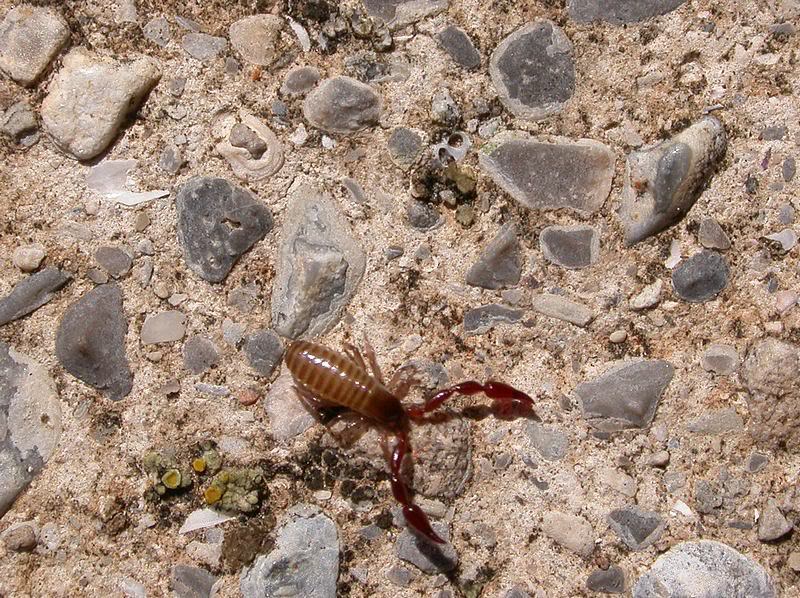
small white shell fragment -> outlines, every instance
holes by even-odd
[[[673,269],[680,263],[681,259],[681,248],[680,243],[677,239],[673,239],[670,246],[670,255],[664,265],[669,269]]]
[[[189,514],[185,522],[179,530],[179,534],[185,534],[197,530],[215,526],[235,518],[218,512],[212,509],[206,508],[196,510]]]
[[[798,240],[798,235],[793,229],[787,228],[777,233],[771,234],[766,236],[767,239],[780,243],[783,251],[789,251],[794,247]]]
[[[129,207],[170,195],[168,190],[160,190],[145,192],[133,192],[126,189],[128,174],[135,169],[137,164],[137,160],[129,160],[106,160],[91,168],[86,180],[87,186],[105,198]]]
[[[677,500],[670,510],[671,513],[679,513],[683,515],[688,518],[694,518],[694,514],[689,506],[684,502],[680,500]]]
[[[246,125],[266,143],[267,148],[262,157],[254,160],[247,149],[231,145],[227,135],[216,146],[216,151],[227,160],[236,176],[241,179],[248,182],[258,181],[273,175],[282,167],[284,159],[283,148],[275,134],[265,125],[250,114],[242,112],[240,115],[242,124]]]
[[[311,49],[311,40],[305,28],[299,23],[294,20],[290,17],[287,18],[289,25],[297,37],[303,52],[309,52]]]

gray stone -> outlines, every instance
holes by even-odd
[[[118,247],[106,246],[102,246],[96,250],[94,257],[96,262],[110,275],[115,278],[120,278],[130,271],[132,264],[132,258],[124,251]]]
[[[643,550],[657,541],[663,532],[666,524],[662,517],[657,513],[645,510],[635,505],[631,505],[611,512],[608,517],[609,525],[626,545],[630,549],[634,551]]]
[[[23,100],[12,105],[4,112],[0,118],[0,132],[9,137],[15,143],[24,147],[28,147],[37,142],[39,138],[38,129],[38,123],[34,112],[28,103]]]
[[[701,364],[704,370],[716,373],[722,375],[732,375],[739,369],[739,357],[735,347],[723,344],[711,344],[702,355]]]
[[[229,26],[229,36],[231,44],[243,60],[252,64],[264,66],[272,65],[280,56],[279,47],[281,30],[284,22],[281,17],[271,14],[257,14],[243,17]]]
[[[694,419],[687,423],[687,431],[703,435],[717,435],[732,432],[737,432],[744,429],[744,422],[733,407],[710,412]]]
[[[594,316],[588,308],[582,305],[555,294],[541,294],[535,296],[532,301],[532,309],[541,314],[559,320],[571,323],[577,326],[586,327],[592,320]]]
[[[595,467],[595,479],[598,485],[607,487],[630,498],[635,498],[638,488],[636,480],[632,477],[614,467],[604,466]]]
[[[453,98],[448,89],[442,89],[435,92],[431,101],[431,118],[433,122],[442,126],[450,128],[456,127],[461,119],[461,110]]]
[[[413,573],[409,570],[403,567],[397,566],[393,566],[386,572],[386,577],[389,582],[399,587],[407,587],[413,579]]]
[[[320,76],[319,70],[314,67],[307,66],[293,68],[288,72],[280,89],[281,94],[292,96],[302,95],[310,91],[319,82]]]
[[[464,31],[453,25],[449,25],[436,36],[438,41],[450,57],[460,66],[466,69],[475,69],[479,67],[481,63],[481,57],[479,53],[476,49],[471,39]]]
[[[669,13],[685,2],[685,0],[567,0],[567,6],[571,18],[578,22],[601,21],[617,24],[639,22]]]
[[[417,22],[427,17],[431,16],[448,9],[448,0],[363,0],[364,6],[370,16],[377,17],[395,28],[403,27]]]
[[[61,411],[55,384],[45,368],[28,357],[16,351],[6,343],[0,341],[0,518],[6,513],[16,498],[42,469],[53,453],[59,440],[61,432]]]
[[[165,17],[162,16],[151,19],[143,28],[143,32],[145,37],[160,47],[166,47],[170,41],[172,36],[169,22]]]
[[[442,217],[436,208],[429,203],[415,200],[411,200],[407,205],[406,213],[407,221],[411,227],[420,231],[429,231],[434,229],[442,224]]]
[[[586,586],[590,591],[611,594],[622,594],[625,589],[625,575],[623,569],[616,565],[612,565],[605,570],[599,569],[592,572],[587,579]]]
[[[504,224],[497,234],[481,252],[477,260],[466,274],[466,282],[470,285],[494,290],[511,287],[519,283],[522,268],[520,247],[516,228],[513,223]]]
[[[289,199],[289,208],[283,228],[272,294],[272,320],[274,329],[283,336],[294,339],[301,336],[312,337],[320,335],[329,330],[338,322],[342,312],[351,299],[364,273],[366,262],[365,254],[353,237],[349,226],[331,198],[310,187],[299,187]]]
[[[523,310],[512,308],[498,304],[491,304],[471,309],[464,313],[464,319],[463,324],[465,334],[470,335],[484,334],[496,325],[502,323],[514,324],[520,321],[524,314]]]
[[[217,346],[207,337],[200,335],[196,335],[187,339],[183,346],[182,350],[184,362],[184,367],[193,374],[200,374],[210,369],[218,363],[219,359],[219,352]]]
[[[395,552],[400,559],[410,563],[429,575],[448,572],[454,570],[458,564],[458,555],[453,546],[449,541],[450,535],[448,527],[442,523],[432,522],[431,525],[437,535],[447,542],[443,544],[436,544],[406,529],[399,535],[395,545]]]
[[[223,178],[194,177],[183,185],[176,197],[178,236],[187,264],[198,276],[210,282],[218,283],[223,281],[239,258],[272,229],[273,219],[270,210],[246,189],[235,186]]]
[[[176,598],[210,598],[212,590],[217,578],[205,569],[192,566],[182,565],[177,565],[172,567],[170,584]]]
[[[793,526],[785,517],[774,503],[770,502],[763,510],[760,514],[758,530],[758,537],[760,541],[767,542],[777,540],[781,538],[793,530]]]
[[[626,168],[626,176],[619,213],[625,229],[625,244],[630,246],[659,233],[680,221],[689,211],[697,200],[726,151],[727,137],[722,123],[714,117],[708,116],[669,139],[629,155]]]
[[[66,371],[93,388],[106,392],[111,400],[119,400],[128,395],[132,388],[133,379],[125,352],[125,341],[128,325],[123,309],[123,296],[120,287],[114,283],[97,287],[86,293],[64,312],[56,332],[55,350],[57,358]]]
[[[557,511],[549,511],[543,514],[542,523],[542,531],[557,543],[583,557],[589,557],[595,549],[595,535],[591,524],[582,517]]]
[[[674,369],[668,362],[660,360],[638,360],[631,362],[619,362],[607,372],[591,381],[583,382],[576,387],[575,392],[581,400],[583,413],[589,424],[602,431],[611,432],[632,428],[646,428],[653,420],[657,406],[663,394],[673,377]]]
[[[227,47],[228,43],[225,38],[212,36],[204,33],[193,32],[183,36],[182,41],[182,46],[185,52],[197,60],[207,63],[211,62],[217,58]]]
[[[702,246],[711,249],[728,250],[731,246],[730,241],[726,234],[715,218],[705,218],[701,221],[698,233],[698,240]]]
[[[294,390],[293,377],[287,368],[280,375],[270,386],[266,396],[262,402],[270,423],[270,431],[273,438],[280,443],[286,443],[304,432],[316,423],[315,417],[305,408]]]
[[[599,210],[609,195],[614,171],[614,154],[606,145],[590,140],[552,143],[535,141],[518,133],[500,134],[484,146],[479,155],[480,167],[493,179],[496,184],[524,206],[534,209],[549,209],[570,208],[582,213],[593,213]]]
[[[186,329],[185,323],[186,317],[181,311],[170,310],[147,316],[142,326],[140,337],[143,345],[154,344],[167,343],[179,340],[185,335]]]
[[[93,268],[86,271],[87,278],[96,284],[106,284],[109,280],[108,274],[104,271],[97,268]]]
[[[10,526],[0,537],[9,551],[16,552],[30,552],[36,547],[37,543],[36,532],[32,524],[22,523]]]
[[[501,41],[491,56],[489,71],[494,85],[503,103],[515,116],[532,120],[541,120],[562,111],[574,93],[576,76],[571,42],[559,27],[550,21],[542,20],[524,26]]]
[[[661,468],[665,467],[669,464],[671,455],[670,455],[669,451],[663,450],[652,454],[648,459],[648,465]]]
[[[50,267],[25,278],[14,286],[10,293],[0,301],[0,326],[28,315],[53,299],[56,292],[66,285],[71,279],[69,275],[54,267]]]
[[[672,281],[674,290],[679,297],[687,302],[696,303],[706,302],[715,298],[727,285],[730,273],[726,260],[718,253],[706,250],[702,250],[676,266],[672,273]]]
[[[723,505],[723,497],[718,487],[710,482],[702,479],[696,482],[694,486],[694,491],[695,507],[699,513],[706,514],[712,514]]]
[[[123,63],[112,59],[98,56],[82,48],[75,48],[64,59],[62,68],[51,83],[49,92],[42,104],[42,119],[45,129],[59,148],[67,154],[79,160],[89,160],[99,155],[111,144],[127,116],[136,110],[149,92],[158,81],[161,75],[157,61],[148,57],[142,57],[130,62]]]
[[[583,225],[573,226],[549,226],[542,230],[539,237],[540,247],[546,259],[559,266],[570,269],[579,269],[589,267],[597,261],[599,255],[600,239],[598,231],[594,227]]]
[[[796,161],[794,157],[787,157],[782,164],[782,174],[784,181],[788,182],[792,181],[796,173]]]
[[[229,141],[232,146],[242,148],[247,150],[252,158],[258,160],[265,153],[268,147],[266,142],[262,139],[251,129],[247,126],[241,123],[237,123],[232,127],[229,137]]]
[[[759,135],[760,139],[766,141],[775,141],[782,140],[786,134],[788,130],[785,125],[774,125],[772,126],[768,126],[762,129]]]
[[[259,556],[252,566],[243,570],[240,579],[240,588],[244,598],[258,598],[268,596],[302,596],[306,598],[335,598],[339,566],[339,542],[336,526],[328,517],[314,509],[306,509],[282,527],[278,532],[275,549],[267,555]]]
[[[633,598],[680,598],[688,596],[695,598],[776,598],[777,592],[768,574],[759,564],[726,545],[715,541],[702,540],[693,542],[682,542],[658,558],[648,571],[640,577],[633,589]]]
[[[760,453],[754,452],[749,456],[747,463],[746,468],[749,473],[757,473],[765,468],[769,460],[767,456]]]
[[[441,422],[434,426],[425,426],[420,433],[412,434],[411,443],[414,449],[413,487],[419,494],[430,498],[443,499],[452,499],[462,493],[472,472],[472,445],[469,423],[464,419],[454,418],[449,421]],[[418,367],[423,377],[426,373],[424,367]],[[442,387],[442,384],[428,386]],[[429,371],[428,375],[436,373]]]
[[[67,24],[60,14],[51,9],[23,4],[8,11],[0,26],[0,70],[18,83],[24,86],[32,86],[40,77],[53,59],[69,41],[70,31]]]
[[[180,149],[174,145],[167,145],[159,157],[158,165],[161,170],[170,174],[176,174],[185,163],[186,162]]]
[[[537,422],[529,422],[526,428],[526,432],[534,447],[545,460],[552,461],[557,461],[563,459],[567,454],[569,447],[569,440],[566,434],[553,427],[547,427]]]
[[[368,85],[346,76],[340,76],[323,80],[306,98],[303,105],[303,113],[307,121],[313,126],[329,133],[351,134],[377,124],[382,110],[382,102],[380,96]]]
[[[244,342],[243,350],[253,370],[262,376],[269,377],[280,363],[283,356],[284,350],[279,336],[270,330],[259,330],[247,337]]]

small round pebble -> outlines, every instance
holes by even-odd
[[[39,268],[46,255],[46,253],[41,245],[35,244],[34,245],[22,246],[15,249],[12,255],[12,263],[23,272],[32,272]]]
[[[619,329],[621,330],[616,330],[609,335],[609,341],[615,344],[620,344],[624,342],[627,338],[627,331]]]

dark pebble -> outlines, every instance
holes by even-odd
[[[726,261],[719,253],[703,250],[682,262],[673,270],[672,279],[674,290],[683,300],[694,303],[706,302],[713,299],[727,286],[730,272]]]

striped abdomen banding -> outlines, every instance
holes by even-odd
[[[382,385],[359,365],[343,355],[326,347],[306,341],[295,341],[288,348],[285,358],[286,363],[297,385],[322,401],[345,407],[385,425],[390,425],[404,415],[400,402]]]

